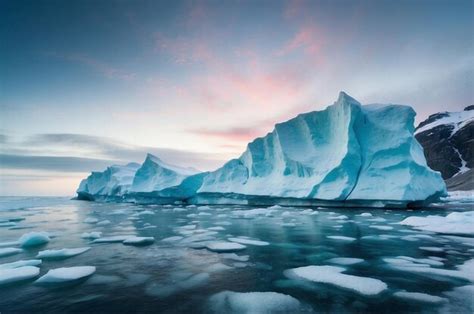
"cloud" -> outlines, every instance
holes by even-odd
[[[2,168],[13,169],[31,169],[68,172],[85,172],[101,170],[112,164],[116,163],[116,161],[110,160],[105,160],[89,158],[71,157],[45,156],[32,156],[16,155],[0,154],[0,163]]]
[[[248,142],[252,140],[256,137],[262,135],[262,130],[258,127],[251,127],[249,128],[241,128],[219,129],[193,129],[189,131],[195,134],[206,137],[213,137],[233,142]]]

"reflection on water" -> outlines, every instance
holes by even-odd
[[[0,287],[0,313],[27,312],[144,312],[185,313],[208,312],[214,307],[209,300],[212,295],[227,290],[241,292],[272,291],[292,296],[301,302],[300,311],[329,312],[463,312],[472,311],[472,280],[466,269],[463,273],[460,267],[474,258],[474,238],[450,236],[420,231],[397,224],[407,216],[445,215],[449,212],[470,209],[471,205],[462,205],[444,209],[430,209],[418,211],[317,208],[282,208],[258,209],[239,206],[184,207],[172,206],[142,206],[126,204],[105,204],[57,199],[41,200],[39,207],[34,207],[31,201],[25,206],[7,207],[3,201],[0,221],[15,222],[0,228],[0,243],[15,241],[23,234],[33,231],[46,231],[53,237],[47,245],[24,250],[22,253],[0,258],[0,264],[35,258],[40,250],[91,246],[89,251],[71,258],[46,260],[40,265],[41,275],[54,268],[77,266],[95,266],[97,270],[90,278],[65,286],[43,286],[35,284],[33,280]],[[285,270],[310,265],[324,265],[344,267],[343,274],[378,279],[387,285],[386,289],[375,295],[367,295],[349,287],[345,276],[339,281],[318,283],[285,275]],[[155,242],[150,245],[138,246],[115,243],[93,243],[93,239],[82,239],[83,233],[102,232],[102,237],[121,236],[155,237]],[[246,247],[242,250],[225,252],[208,250],[207,245],[217,242],[231,240]],[[419,292],[439,298],[409,298],[403,292]],[[443,273],[443,269],[455,272]],[[426,271],[417,271],[423,266]]]

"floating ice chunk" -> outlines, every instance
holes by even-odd
[[[285,276],[291,279],[302,279],[320,283],[324,283],[333,285],[356,292],[363,295],[376,295],[387,289],[387,285],[380,280],[372,278],[343,274],[346,269],[342,267],[330,266],[307,266],[291,269],[285,271]]]
[[[0,244],[0,248],[5,247],[10,247],[19,245],[19,242],[17,241],[10,241],[8,242],[1,242]]]
[[[84,222],[85,223],[94,224],[98,222],[99,220],[97,218],[91,217],[89,217],[85,219]]]
[[[421,230],[449,234],[459,234],[474,235],[474,211],[466,211],[464,212],[453,212],[444,217],[442,216],[431,215],[426,217],[417,217],[415,216],[409,217],[400,222],[400,224],[410,226]]]
[[[232,237],[234,238],[228,238],[228,240],[234,242],[242,244],[252,245],[257,246],[266,246],[270,244],[269,242],[257,240],[250,239],[244,238],[238,238]]]
[[[123,244],[128,245],[147,245],[151,244],[155,241],[154,237],[130,237],[123,241]]]
[[[232,211],[232,214],[238,218],[251,219],[261,216],[268,216],[272,215],[275,210],[270,208],[254,208],[256,209],[244,210],[236,210]]]
[[[379,230],[391,230],[394,228],[391,226],[376,225],[372,225],[368,227]]]
[[[152,215],[156,214],[154,212],[149,210],[144,210],[146,211],[142,211],[137,214],[139,215]]]
[[[189,210],[186,208],[178,207],[174,207],[176,208],[173,208],[173,212],[183,212]]]
[[[220,256],[226,259],[228,259],[241,262],[247,262],[249,259],[249,255],[244,255],[240,256],[234,253],[224,253],[220,255]]]
[[[98,226],[102,226],[111,224],[112,223],[108,220],[104,220],[97,222],[96,226],[97,225]]]
[[[0,268],[0,285],[9,284],[20,281],[31,279],[38,276],[40,272],[40,268],[33,266],[22,266],[24,267],[10,268]]]
[[[47,243],[50,241],[50,237],[48,233],[44,232],[31,232],[26,234],[22,235],[18,241],[21,247],[25,248],[30,247],[32,247],[42,245]]]
[[[200,216],[210,216],[213,214],[206,212],[201,212],[197,215]]]
[[[9,256],[16,254],[17,254],[23,251],[22,249],[16,248],[0,248],[0,257],[4,257]]]
[[[10,269],[22,267],[27,266],[37,266],[41,264],[42,262],[41,260],[37,259],[34,259],[30,260],[22,260],[14,262],[2,264],[0,264],[0,269]]]
[[[208,273],[201,273],[192,276],[178,284],[183,289],[191,289],[199,287],[204,285],[208,283],[210,277]]]
[[[211,207],[206,205],[204,206],[199,206],[198,205],[197,210],[211,210]]]
[[[36,283],[41,284],[58,284],[72,282],[91,276],[96,270],[96,267],[92,266],[76,266],[74,267],[66,267],[49,270],[48,272],[37,280]]]
[[[239,313],[246,314],[269,313],[299,313],[301,310],[301,303],[296,299],[288,295],[274,292],[249,292],[243,293],[228,291],[223,291],[210,297],[208,304],[210,312],[215,313]]]
[[[329,217],[329,219],[336,220],[342,220],[347,219],[349,218],[345,215],[340,215],[338,216],[333,216]]]
[[[245,250],[246,246],[239,243],[229,242],[211,242],[206,245],[206,248],[212,251],[217,252],[227,252]]]
[[[116,236],[104,237],[93,240],[92,243],[117,243],[122,242],[134,236],[126,235],[118,235]]]
[[[102,233],[103,232],[86,232],[81,235],[81,238],[88,239],[96,239],[101,237]]]
[[[327,236],[327,238],[335,240],[345,241],[348,242],[352,242],[356,240],[356,238],[344,236]]]
[[[12,222],[0,222],[0,227],[11,227],[16,226],[16,223]]]
[[[379,217],[376,218],[368,219],[368,221],[375,222],[385,222],[386,220],[386,219]]]
[[[425,303],[429,303],[436,304],[443,303],[449,301],[445,298],[444,298],[423,293],[416,292],[412,292],[401,291],[393,293],[395,297],[409,301],[416,301]]]
[[[421,266],[421,265],[425,266],[429,265],[434,266],[444,266],[444,264],[440,261],[435,260],[427,258],[416,258],[405,256],[398,256],[394,258],[384,258],[383,260],[388,263],[396,263],[408,266],[412,265],[415,266]]]
[[[90,250],[90,247],[83,247],[79,248],[66,249],[52,250],[47,250],[41,251],[37,254],[36,258],[49,259],[62,259],[72,257],[78,255],[79,255]]]
[[[168,237],[161,240],[163,242],[173,242],[178,241],[184,238],[181,236],[171,236],[173,237]]]
[[[425,251],[434,252],[443,252],[444,250],[443,248],[435,247],[429,247],[423,246],[425,247],[420,247],[418,248]]]
[[[450,302],[445,304],[445,305],[440,311],[440,313],[474,313],[474,297],[473,299],[474,291],[474,285],[468,285],[455,288],[451,291],[445,293],[449,298]]]
[[[373,214],[369,213],[365,212],[367,213],[362,213],[358,216],[365,217],[372,217],[372,215]]]
[[[224,230],[226,229],[221,226],[215,226],[217,227],[212,227],[208,228],[208,230],[217,231],[226,231]]]
[[[291,215],[292,214],[288,211],[286,211],[282,213],[281,216],[284,217],[290,217]]]
[[[341,265],[352,265],[364,262],[364,260],[359,258],[338,257],[337,257],[336,258],[332,258],[326,261],[329,263]]]

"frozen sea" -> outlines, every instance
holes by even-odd
[[[474,210],[472,202],[452,202],[425,209],[407,210],[270,207],[258,208],[239,206],[164,206],[85,202],[59,198],[0,198],[0,284],[0,313],[144,313],[371,313],[472,313],[474,309],[474,237],[469,226],[469,212]],[[415,219],[411,225],[399,224],[407,217],[429,217],[429,223],[438,223],[438,227],[431,228]],[[50,271],[58,268],[42,280],[35,281]],[[34,274],[35,267],[39,267],[39,274]],[[22,260],[27,262],[9,264]]]

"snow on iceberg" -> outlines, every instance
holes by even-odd
[[[439,233],[450,234],[474,235],[474,211],[468,211],[464,212],[454,212],[444,216],[431,215],[424,217],[417,217],[415,216],[409,217],[400,222],[400,224],[410,226],[421,230]]]
[[[360,294],[369,296],[378,294],[387,289],[387,285],[380,280],[372,278],[343,274],[346,269],[342,267],[332,266],[307,266],[286,270],[284,274],[291,279],[307,280],[319,283],[331,284],[346,289],[351,290]]]
[[[36,283],[41,284],[58,284],[74,282],[88,277],[92,275],[95,271],[97,267],[91,266],[77,266],[73,267],[66,267],[49,270],[48,272],[37,280]]]
[[[247,292],[243,293],[228,291],[223,291],[210,297],[209,302],[209,310],[213,313],[293,313],[297,313],[301,312],[301,303],[296,299],[291,296],[275,292]]]

